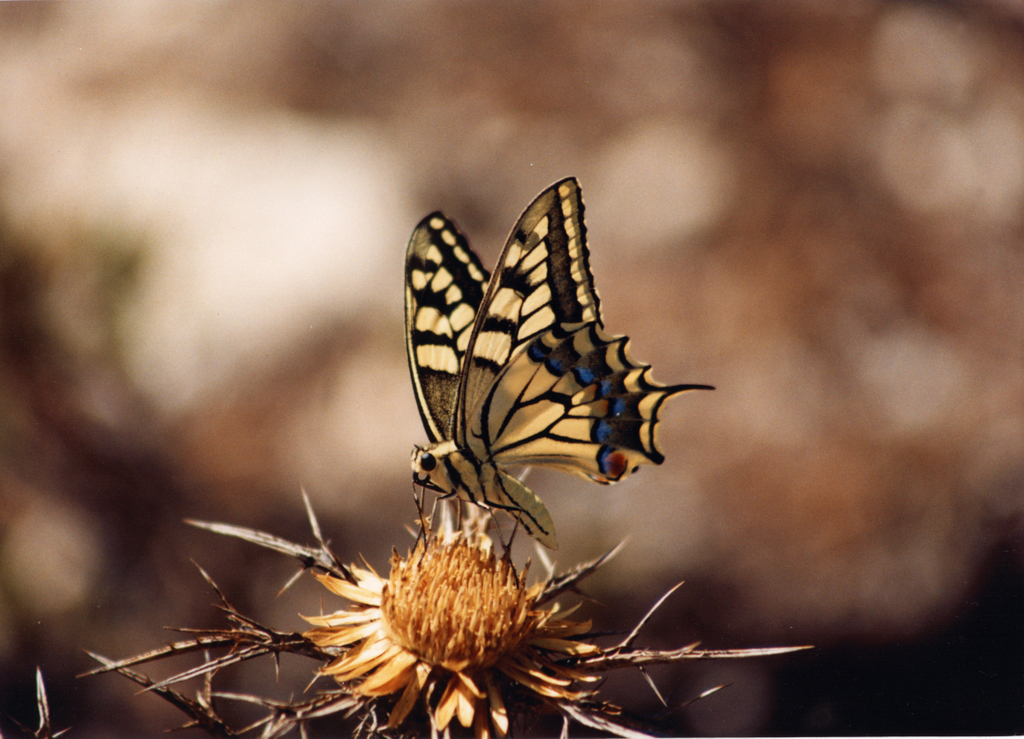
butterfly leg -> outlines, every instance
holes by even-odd
[[[423,503],[423,496],[415,490],[417,487],[414,483],[414,503],[417,510],[417,514],[420,525],[420,529],[417,533],[414,548],[422,541],[425,546],[428,532],[430,529],[430,522],[425,515]]]
[[[489,507],[487,510],[496,535],[502,547],[503,551],[508,551],[514,538],[515,530],[514,528],[512,534],[507,544],[502,536],[501,530],[496,516],[495,509]]]
[[[506,550],[507,553],[513,544],[515,537],[521,526],[525,528],[522,524],[522,511],[509,511],[515,521],[513,527]]]

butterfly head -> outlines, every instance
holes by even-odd
[[[414,483],[443,494],[449,494],[454,492],[454,487],[448,475],[446,466],[443,462],[444,454],[435,447],[424,448],[414,447],[411,462]]]

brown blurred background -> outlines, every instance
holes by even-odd
[[[628,630],[666,587],[686,579],[640,638],[646,645],[733,647],[816,643],[814,652],[750,662],[707,663],[652,672],[671,705],[722,682],[732,687],[663,721],[669,734],[940,734],[1024,732],[1024,15],[1016,3],[350,3],[3,3],[0,7],[0,712],[3,731],[34,721],[33,668],[42,667],[56,724],[84,737],[154,734],[181,722],[171,709],[118,676],[74,679],[93,664],[82,648],[119,659],[176,638],[162,627],[222,624],[191,558],[208,570],[237,607],[281,629],[303,628],[296,614],[318,611],[322,594],[308,583],[275,597],[294,567],[285,558],[184,526],[187,517],[255,526],[311,544],[299,494],[304,486],[339,554],[385,568],[392,545],[405,549],[414,512],[407,454],[424,439],[404,362],[402,284],[405,243],[418,218],[439,207],[457,221],[489,265],[521,210],[543,187],[568,174],[582,180],[595,276],[609,331],[631,335],[633,352],[667,382],[709,382],[719,389],[674,400],[660,429],[667,462],[610,489],[535,470],[530,479],[558,522],[563,569],[630,537],[627,549],[589,583],[596,627]],[[279,681],[270,661],[218,676],[218,687],[288,697],[304,690],[312,664],[285,660]],[[659,706],[639,674],[608,682],[609,697],[650,714]]]

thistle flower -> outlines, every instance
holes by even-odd
[[[316,576],[329,590],[355,605],[327,616],[306,618],[317,627],[304,635],[320,647],[342,647],[346,651],[320,671],[343,685],[352,684],[354,693],[368,697],[401,693],[390,712],[388,728],[399,727],[422,697],[434,731],[444,731],[454,717],[465,727],[473,726],[476,737],[505,736],[510,728],[504,692],[525,692],[540,701],[578,701],[591,694],[575,686],[599,680],[597,674],[565,665],[565,660],[600,653],[598,646],[574,639],[590,631],[590,623],[569,621],[556,603],[545,609],[537,604],[545,583],[527,586],[527,570],[518,575],[508,558],[495,558],[488,538],[458,535],[451,539],[433,538],[421,543],[404,559],[394,551],[388,580],[364,569],[352,570],[356,584],[325,574]]]
[[[302,546],[261,531],[219,523],[189,522],[205,529],[245,540],[297,559],[318,578],[329,590],[351,602],[347,608],[328,615],[306,618],[316,627],[302,634],[266,627],[234,608],[205,572],[201,573],[216,591],[231,627],[219,629],[180,629],[192,637],[117,662],[90,652],[102,666],[85,674],[117,672],[174,705],[189,717],[186,728],[201,728],[215,736],[232,736],[262,727],[262,737],[279,737],[316,719],[339,715],[359,718],[357,733],[409,734],[418,731],[414,719],[429,721],[432,735],[449,735],[453,718],[481,739],[507,735],[515,717],[544,706],[562,715],[564,737],[570,721],[624,737],[647,737],[649,728],[617,706],[597,699],[595,682],[607,671],[628,667],[643,672],[648,665],[708,659],[766,656],[808,647],[723,650],[701,650],[696,643],[665,651],[631,646],[649,617],[675,588],[664,595],[621,643],[604,648],[589,641],[591,623],[568,620],[574,609],[562,610],[556,601],[615,554],[619,547],[596,559],[528,586],[528,565],[518,574],[507,556],[495,557],[485,515],[477,509],[463,512],[461,529],[455,532],[450,515],[442,516],[437,531],[423,520],[419,542],[405,558],[393,552],[389,577],[384,579],[370,569],[343,565],[326,544],[308,500],[304,499],[317,547]],[[318,674],[335,678],[336,687],[284,702],[267,697],[214,691],[213,677],[228,666],[285,653],[301,655],[319,662]],[[200,663],[158,682],[130,668],[184,654],[202,655]],[[218,701],[233,700],[263,707],[264,716],[245,727],[232,726],[219,712]],[[204,682],[194,699],[174,688],[198,677]],[[386,727],[377,719],[384,709],[389,713]],[[695,697],[694,701],[716,690],[718,686]],[[214,657],[210,650],[226,651]]]

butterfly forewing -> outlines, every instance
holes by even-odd
[[[509,236],[487,288],[470,342],[460,388],[455,433],[456,442],[464,446],[467,422],[512,356],[532,339],[553,326],[600,321],[599,304],[588,262],[582,200],[577,180],[569,178],[549,187],[527,207]]]
[[[433,443],[452,438],[452,427],[464,356],[468,348],[477,313],[489,275],[453,223],[436,211],[422,220],[415,229],[409,243],[406,262],[406,331],[408,359],[418,406],[428,435]]]

